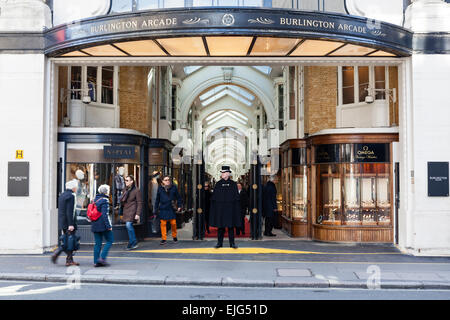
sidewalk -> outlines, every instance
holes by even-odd
[[[0,255],[0,280],[15,280],[61,282],[73,281],[75,278],[82,283],[136,284],[149,285],[261,287],[337,288],[450,289],[450,257],[416,257],[403,254],[392,245],[335,244],[293,240],[278,241],[274,240],[256,241],[247,240],[237,241],[239,249],[227,248],[228,242],[224,241],[224,248],[214,249],[215,241],[180,241],[176,244],[169,240],[165,246],[159,245],[159,239],[141,241],[139,249],[127,252],[122,244],[113,245],[108,258],[111,267],[93,268],[92,247],[85,245],[75,254],[75,261],[80,262],[80,267],[65,268],[65,255],[61,255],[56,266],[50,262],[50,254],[36,255]]]

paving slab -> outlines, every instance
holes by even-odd
[[[312,275],[311,271],[308,269],[285,268],[284,268],[278,268],[277,271],[277,275],[280,277],[311,277]]]

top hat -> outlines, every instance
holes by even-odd
[[[231,173],[230,167],[228,166],[222,166],[222,168],[220,172],[222,173],[225,172],[230,172]]]

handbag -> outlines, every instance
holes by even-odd
[[[65,251],[76,251],[79,249],[80,245],[80,236],[79,236],[72,232],[68,232],[66,233],[65,233],[60,236],[61,248]]]

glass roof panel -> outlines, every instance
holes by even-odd
[[[385,56],[389,57],[396,56],[396,55],[391,53],[379,50],[380,51],[377,51],[373,53],[369,54],[369,56]]]
[[[247,55],[248,50],[251,44],[253,37],[247,37],[233,36],[229,37],[225,36],[218,37],[206,37],[207,42],[209,51],[211,56],[243,56]]]
[[[75,57],[84,56],[88,56],[88,55],[80,51],[73,51],[62,55],[62,57]]]
[[[142,40],[140,41],[121,42],[115,44],[117,47],[125,51],[131,55],[136,56],[166,56],[166,54],[154,41],[150,40]]]
[[[240,87],[233,85],[220,85],[215,87],[203,94],[199,96],[200,100],[204,106],[214,101],[212,98],[210,102],[204,101],[206,100],[220,94],[227,90],[229,91],[225,93],[232,95],[235,98],[244,103],[250,106],[255,97],[250,93],[246,90]],[[217,99],[223,96],[222,94],[221,96],[216,98]],[[238,95],[238,96],[232,94],[234,93]]]
[[[289,56],[323,56],[341,46],[344,43],[338,42],[318,40],[306,40],[296,49]]]
[[[217,100],[227,95],[229,95],[236,99],[237,100],[248,106],[251,106],[252,104],[253,103],[249,101],[243,97],[231,90],[227,88],[226,89],[218,93],[203,101],[202,100],[202,105],[206,107],[207,106]]]
[[[88,48],[83,49],[83,51],[94,56],[127,56],[125,53],[117,49],[110,45],[101,45],[103,46],[99,46]]]
[[[363,56],[369,53],[375,51],[373,50],[375,49],[366,47],[350,44],[348,44],[330,54],[330,56]]]
[[[183,37],[181,38],[171,38],[159,39],[157,40],[165,49],[169,53],[174,56],[206,56],[206,53],[202,37]]]
[[[301,39],[285,38],[260,37],[258,37],[255,42],[250,55],[256,55],[256,56],[260,55],[265,56],[284,55],[288,54]]]

